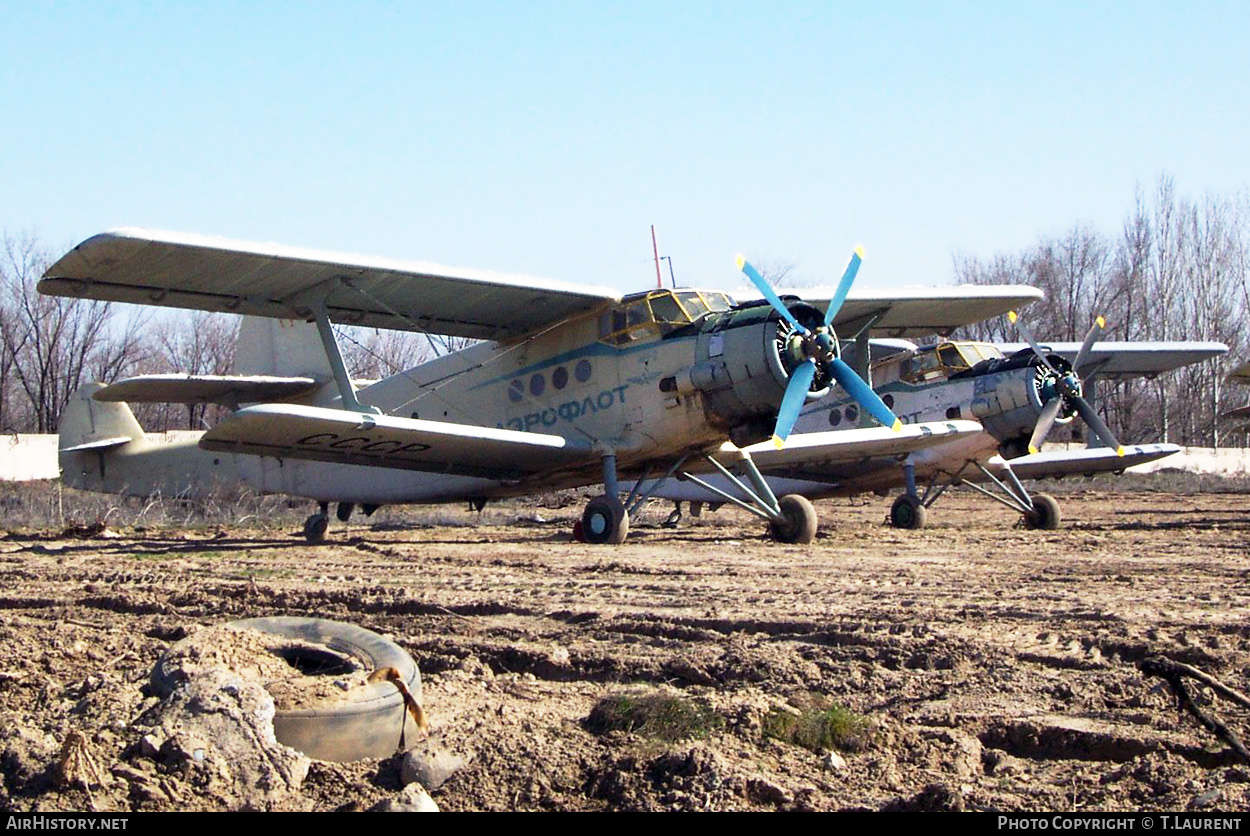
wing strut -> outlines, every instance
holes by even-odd
[[[308,308],[314,319],[329,363],[341,396],[343,407],[350,411],[371,414],[381,414],[381,410],[376,407],[362,404],[357,398],[355,388],[345,364],[337,339],[332,328],[326,303],[329,296],[343,283],[342,279],[336,277],[298,296],[298,301],[307,301]]]

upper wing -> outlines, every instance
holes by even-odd
[[[195,404],[200,403],[215,403],[237,408],[240,403],[256,403],[289,399],[317,388],[323,383],[310,377],[186,375],[182,374],[156,374],[132,377],[107,386],[91,396],[96,400],[110,402]]]
[[[40,293],[292,319],[311,319],[313,298],[325,292],[330,318],[336,322],[494,340],[507,340],[618,300],[621,296],[611,289],[421,263],[341,254],[186,234],[128,228],[109,231],[84,241],[50,267],[39,284]]]
[[[1150,341],[1130,342],[1105,341],[1095,343],[1083,368],[1078,371],[1082,377],[1092,374],[1105,378],[1149,377],[1177,368],[1220,356],[1229,350],[1224,343],[1187,341],[1154,342]],[[1043,342],[1042,347],[1071,361],[1075,359],[1081,344],[1077,342]],[[1006,343],[998,345],[1006,356],[1029,347],[1026,343]]]
[[[1127,446],[1123,457],[1109,448],[1086,448],[1077,450],[1047,451],[1023,456],[1006,461],[1019,478],[1037,479],[1070,475],[1087,475],[1103,472],[1119,472],[1129,467],[1142,464],[1169,456],[1181,451],[1179,445],[1164,443]],[[996,455],[990,461],[991,470],[1004,461]],[[979,475],[974,473],[966,478],[979,481]]]
[[[958,285],[951,286],[868,291],[852,289],[833,322],[834,328],[842,338],[854,337],[864,326],[869,326],[869,335],[875,337],[921,337],[934,334],[948,334],[956,328],[988,319],[1043,298],[1043,292],[1036,288],[1020,285]],[[824,310],[832,294],[832,288],[811,288],[789,291]]]
[[[771,441],[762,442],[742,450],[727,442],[715,456],[726,465],[743,452],[749,453],[760,470],[770,475],[793,475],[870,458],[900,456],[928,447],[983,432],[983,428],[978,422],[963,420],[907,424],[897,431],[882,427],[803,433],[791,435],[783,448],[777,449]]]
[[[598,461],[590,447],[552,435],[381,415],[364,415],[337,409],[287,404],[264,404],[235,411],[203,435],[199,447],[218,451],[464,475],[501,480],[513,480]]]

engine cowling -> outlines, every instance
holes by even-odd
[[[794,328],[769,305],[759,305],[725,312],[701,321],[696,346],[696,363],[674,376],[670,385],[680,394],[701,393],[709,420],[741,447],[771,437],[781,402],[792,374],[803,359],[794,349]],[[786,300],[787,307],[797,320],[813,332],[823,326],[823,315],[814,306],[795,300]],[[830,390],[832,379],[826,367],[820,364],[806,396],[810,400],[822,397]],[[835,357],[837,342],[835,337],[833,342]]]
[[[1021,357],[999,361],[996,367],[984,369],[976,388],[977,393],[970,406],[972,413],[1002,445],[1025,445],[1046,403],[1056,397],[1063,397],[1056,384],[1056,376],[1035,357]],[[1071,375],[1071,364],[1058,355],[1051,355],[1047,358],[1060,374]],[[1075,413],[1074,405],[1065,398],[1056,423],[1069,423]],[[1080,381],[1075,379],[1074,384],[1080,393]]]

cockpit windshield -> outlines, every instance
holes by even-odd
[[[626,297],[620,305],[600,316],[599,339],[618,345],[669,333],[677,328],[698,320],[707,313],[729,310],[733,305],[727,294],[716,291],[679,290],[655,290],[644,294]]]
[[[935,345],[921,347],[907,362],[900,378],[909,382],[922,382],[949,376],[968,369],[985,360],[1002,358],[1002,352],[998,347],[990,343],[968,342],[942,342]]]

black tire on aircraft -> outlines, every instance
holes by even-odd
[[[307,518],[303,528],[303,534],[307,541],[311,543],[321,543],[325,541],[329,522],[329,518],[326,514],[316,513]]]
[[[408,748],[421,738],[415,721],[408,711],[402,694],[393,682],[381,681],[344,691],[341,702],[277,711],[273,720],[276,740],[316,759],[337,762],[390,757],[399,751],[401,737]],[[228,626],[248,628],[291,641],[290,655],[275,651],[294,667],[344,663],[341,659],[323,657],[332,655],[312,651],[306,644],[324,645],[336,653],[351,658],[370,672],[393,667],[418,704],[421,700],[421,678],[416,664],[409,654],[391,640],[356,625],[315,618],[280,616],[248,619],[232,622]],[[151,675],[152,690],[161,698],[171,694],[184,675],[168,661],[168,653],[159,660]]]
[[[770,534],[777,541],[789,544],[810,544],[815,538],[817,527],[817,515],[810,501],[801,495],[791,494],[782,496],[778,501],[782,519],[770,522]]]
[[[910,530],[918,530],[924,528],[927,521],[927,509],[918,497],[907,494],[903,494],[896,498],[891,508],[889,521],[892,527]]]
[[[629,518],[625,508],[616,497],[602,495],[592,499],[587,505],[582,518],[582,532],[586,542],[597,544],[619,544],[625,542],[629,529]]]
[[[1059,504],[1053,496],[1042,493],[1032,495],[1033,510],[1024,515],[1024,521],[1027,528],[1035,530],[1053,530],[1058,528],[1061,521],[1061,516]]]

